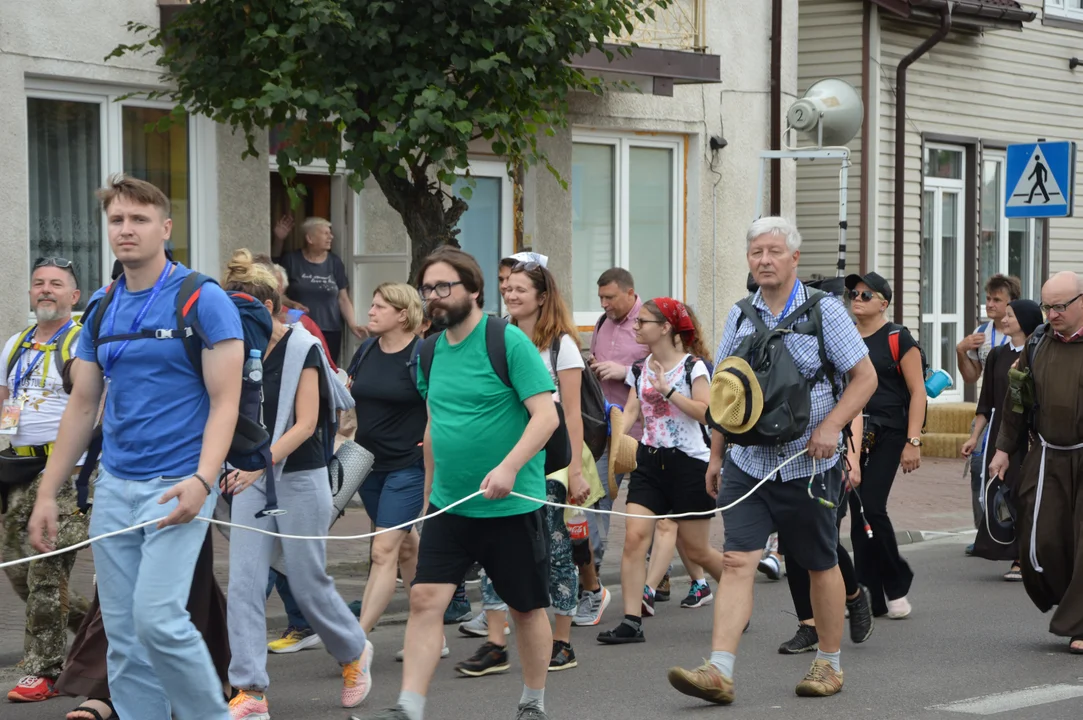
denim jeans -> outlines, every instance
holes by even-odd
[[[277,589],[288,618],[288,626],[299,631],[309,630],[310,626],[296,602],[290,589],[287,577],[279,573],[272,568],[269,572],[266,594],[269,599],[273,590]]]
[[[203,638],[191,621],[186,609],[196,562],[207,532],[206,524],[195,521],[159,530],[153,525],[99,541],[93,547],[99,599],[108,645],[107,661],[109,686],[118,717],[150,720],[230,720],[221,685]],[[103,467],[98,477],[90,526],[91,537],[167,516],[178,505],[176,500],[160,505],[159,500],[179,479],[156,478],[148,481],[128,481],[110,475]],[[202,505],[199,517],[210,517],[217,498],[213,492]]]

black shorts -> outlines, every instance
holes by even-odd
[[[420,540],[415,584],[449,584],[457,586],[463,581],[468,569],[476,562],[483,567],[497,594],[513,610],[524,613],[549,606],[549,556],[547,540],[547,525],[542,508],[529,513],[495,518],[476,518],[446,513],[426,519]]]
[[[828,508],[808,496],[808,478],[796,478],[785,482],[776,479],[766,482],[750,497],[722,514],[725,535],[724,546],[726,551],[743,552],[762,552],[770,533],[777,529],[780,546],[803,567],[811,571],[825,571],[837,565],[838,529],[836,523],[839,510]],[[743,496],[760,481],[742,470],[726,455],[718,501],[720,507],[729,504]],[[816,477],[813,484],[814,495],[835,502],[840,500],[842,483],[842,461]]]
[[[714,510],[714,500],[707,494],[705,481],[708,463],[691,457],[676,448],[656,448],[640,445],[637,452],[637,468],[631,474],[628,488],[627,503],[641,505],[656,515],[677,514]]]

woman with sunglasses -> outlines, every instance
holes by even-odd
[[[912,611],[907,597],[914,573],[899,553],[893,526],[887,512],[888,497],[900,464],[904,473],[914,472],[921,464],[921,434],[927,402],[920,350],[907,328],[886,322],[885,313],[892,297],[891,285],[879,274],[871,272],[863,276],[851,275],[844,280],[851,303],[851,311],[877,373],[878,387],[865,407],[860,468],[860,499],[852,492],[849,500],[852,517],[859,517],[863,502],[864,515],[873,533],[871,540],[859,522],[850,525],[858,581],[868,589],[874,616],[886,615],[893,619],[906,618]],[[898,340],[898,361],[892,353],[893,336]]]
[[[682,302],[663,296],[643,304],[635,321],[636,341],[647,346],[650,352],[644,361],[635,363],[625,379],[630,388],[625,407],[626,419],[643,418],[643,437],[637,453],[637,469],[632,473],[628,487],[627,510],[626,534],[622,557],[621,579],[625,618],[615,628],[597,635],[602,644],[644,643],[645,639],[642,629],[643,591],[646,574],[645,560],[659,515],[714,511],[715,503],[704,484],[710,452],[704,422],[710,394],[710,373],[702,358],[707,356],[700,329]],[[723,555],[709,544],[711,514],[677,520],[678,540],[687,557],[717,580],[722,571]]]

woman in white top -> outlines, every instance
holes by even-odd
[[[617,627],[598,636],[599,643],[614,644],[645,642],[640,618],[644,606],[653,607],[653,596],[642,596],[646,574],[645,560],[658,515],[715,510],[715,503],[706,490],[705,479],[710,450],[704,422],[710,391],[709,371],[701,358],[707,354],[696,322],[682,303],[666,296],[644,302],[634,323],[637,341],[647,346],[651,354],[631,367],[625,382],[631,387],[625,409],[625,419],[643,418],[643,435],[637,454],[637,469],[632,473],[628,487],[627,512],[638,517],[627,518],[621,575],[625,618]],[[678,539],[688,558],[718,580],[722,569],[723,555],[709,545],[710,515],[678,520]]]

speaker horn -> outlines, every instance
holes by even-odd
[[[851,140],[861,128],[864,110],[859,93],[846,81],[836,78],[828,78],[817,82],[809,87],[804,96],[793,103],[787,113],[787,123],[791,128],[817,138],[819,146],[843,146]]]

